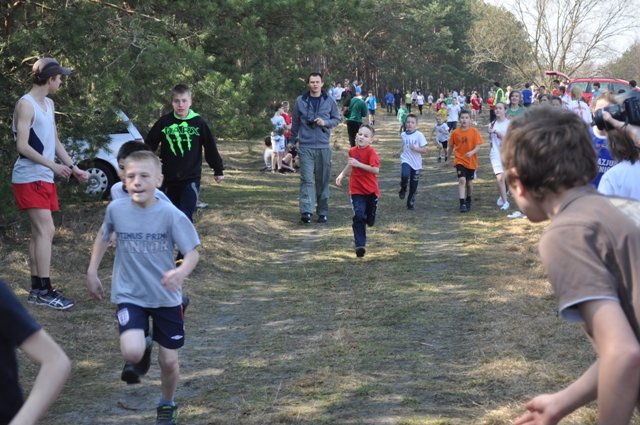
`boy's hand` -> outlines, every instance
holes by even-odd
[[[81,169],[76,166],[72,168],[72,172],[73,176],[80,182],[84,182],[88,181],[89,177],[89,173],[86,171]]]
[[[343,178],[342,174],[339,174],[336,178],[336,182],[335,180],[336,186],[341,187],[341,183]]]
[[[529,401],[526,405],[528,412],[516,419],[513,423],[515,425],[556,425],[562,418],[557,405],[557,394],[544,394],[536,397]]]
[[[214,181],[217,183],[222,183],[224,180],[224,176],[214,176]]]
[[[354,158],[349,158],[348,161],[348,165],[352,166],[353,167],[358,167],[360,168],[362,164],[361,162]]]
[[[97,300],[102,300],[103,296],[103,287],[99,278],[96,273],[87,272],[87,288],[89,292],[90,297]]]
[[[181,288],[185,277],[179,269],[172,269],[164,273],[163,278],[162,276],[161,282],[164,288],[171,292],[175,292]]]

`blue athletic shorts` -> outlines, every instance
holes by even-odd
[[[149,330],[149,318],[153,319],[152,337],[159,345],[168,349],[176,349],[181,348],[184,344],[185,331],[184,330],[184,318],[182,305],[171,307],[147,308],[128,303],[117,304],[116,320],[118,320],[119,330],[120,334],[131,329],[143,329],[146,334]]]

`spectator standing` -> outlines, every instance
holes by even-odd
[[[640,229],[639,225],[640,203],[629,199],[605,197],[588,184],[596,174],[596,159],[587,129],[582,120],[571,112],[547,108],[530,108],[524,116],[513,121],[503,145],[502,155],[511,194],[532,223],[552,220],[541,236],[538,248],[545,273],[557,298],[560,316],[568,321],[580,323],[597,354],[597,360],[576,380],[560,391],[537,396],[526,403],[526,412],[512,423],[516,425],[560,423],[563,418],[587,403],[597,400],[599,424],[629,424],[640,393],[640,371],[637,366],[640,359],[640,306],[636,295],[640,289]]]
[[[336,103],[322,89],[322,74],[315,72],[308,75],[307,81],[309,90],[297,97],[292,113],[292,140],[297,140],[300,165],[300,196],[299,207],[302,223],[311,223],[312,213],[315,209],[318,223],[327,223],[329,206],[329,186],[331,175],[331,148],[330,143],[331,129],[338,125],[342,119]]]
[[[63,67],[53,58],[41,58],[35,62],[32,68],[32,89],[18,101],[14,111],[12,128],[19,156],[14,165],[12,175],[12,187],[16,203],[20,211],[26,212],[31,226],[31,235],[29,251],[29,265],[31,276],[31,289],[27,299],[29,303],[46,306],[58,310],[66,310],[76,305],[73,300],[65,297],[51,285],[50,268],[52,254],[52,244],[55,231],[52,212],[59,210],[58,198],[54,177],[58,176],[68,180],[72,176],[81,181],[86,181],[89,175],[75,165],[59,139],[55,119],[55,104],[48,96],[57,93],[62,83],[62,76],[71,75],[71,70]],[[56,156],[60,162],[55,162]]]
[[[533,93],[530,87],[532,86],[528,83],[525,83],[525,87],[522,91],[521,93],[522,97],[522,102],[524,107],[527,108],[531,106],[533,99]]]

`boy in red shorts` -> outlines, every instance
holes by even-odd
[[[54,102],[47,96],[57,92],[62,82],[61,75],[71,75],[71,70],[63,67],[52,58],[40,58],[33,66],[33,84],[31,90],[18,101],[15,108],[12,128],[16,142],[19,157],[14,166],[12,176],[13,191],[18,208],[28,214],[31,226],[31,238],[29,250],[31,278],[31,289],[27,301],[34,304],[43,305],[63,311],[74,306],[74,301],[65,297],[51,286],[50,267],[52,251],[52,242],[55,230],[51,211],[59,211],[54,175],[67,179],[72,176],[81,181],[86,181],[88,177],[87,173],[75,166],[58,137],[54,114]],[[61,163],[55,162],[56,156]]]

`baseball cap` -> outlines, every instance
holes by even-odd
[[[56,75],[70,75],[72,72],[72,70],[61,66],[54,58],[41,58],[35,62],[33,66],[32,71],[34,75],[43,78],[47,78],[52,77]]]
[[[361,94],[361,89],[360,87],[356,87],[355,91],[356,93],[357,94]]]

